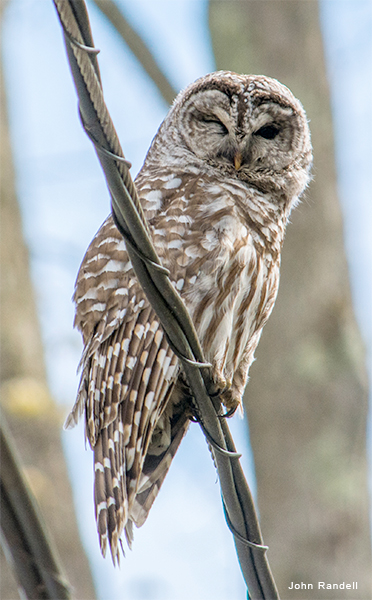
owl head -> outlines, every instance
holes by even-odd
[[[163,168],[168,164],[174,169],[180,168],[186,171],[213,172],[214,176],[239,180],[266,192],[284,193],[287,198],[296,197],[302,192],[309,178],[312,156],[309,127],[303,107],[287,87],[275,80],[264,76],[242,75],[221,70],[199,79],[179,94],[157,134],[150,149],[148,158],[151,162],[160,160]]]

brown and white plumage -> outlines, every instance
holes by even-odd
[[[275,80],[260,76],[237,75],[229,72],[217,72],[200,79],[179,95],[153,141],[136,183],[158,255],[171,274],[172,282],[181,295],[195,324],[206,358],[212,365],[212,377],[228,409],[239,405],[261,333],[275,302],[279,279],[280,254],[288,217],[308,181],[312,156],[309,132],[304,110],[288,89]],[[118,541],[124,528],[129,544],[132,538],[132,523],[142,526],[190,421],[191,405],[178,360],[168,346],[159,321],[138,283],[127,255],[124,242],[110,216],[98,232],[88,249],[78,274],[74,298],[76,305],[75,324],[83,334],[82,375],[76,403],[67,421],[67,426],[73,425],[85,410],[87,436],[94,451],[96,517],[103,555],[108,539],[113,559],[118,555]]]

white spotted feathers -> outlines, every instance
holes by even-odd
[[[219,72],[200,79],[179,95],[154,139],[136,183],[155,247],[163,265],[169,269],[172,283],[183,299],[197,330],[206,358],[212,364],[211,376],[225,406],[230,410],[240,405],[249,370],[263,328],[273,308],[278,290],[280,257],[288,215],[308,182],[312,154],[308,127],[303,108],[286,87],[269,78]],[[138,527],[144,523],[189,423],[193,405],[178,360],[169,347],[160,323],[137,280],[120,234],[109,216],[90,244],[78,274],[74,296],[76,307],[75,324],[83,334],[84,350],[81,362],[82,374],[76,402],[66,422],[67,427],[74,425],[81,414],[85,414],[86,434],[94,453],[96,519],[102,553],[109,547],[114,561],[119,558],[119,541],[124,531],[129,545],[132,540],[133,523]]]

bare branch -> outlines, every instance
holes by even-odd
[[[1,460],[0,465],[0,489],[2,541],[6,550],[7,554],[11,556],[19,582],[25,593],[27,598],[36,599],[67,600],[71,598],[70,589],[65,577],[62,573],[59,561],[53,548],[30,490],[20,470],[19,461],[3,416],[1,414],[0,443]]]
[[[135,31],[126,19],[123,13],[112,0],[93,0],[102,13],[106,16],[135,56],[154,83],[167,104],[171,104],[177,94],[177,92],[172,85],[155,59],[153,55],[139,34]]]
[[[65,35],[66,48],[79,99],[82,124],[94,144],[111,193],[113,215],[118,228],[126,240],[127,250],[139,281],[158,316],[174,350],[179,357],[191,388],[204,426],[215,442],[213,451],[219,476],[227,522],[233,534],[241,568],[252,599],[275,600],[278,595],[265,554],[268,547],[264,546],[252,498],[246,481],[225,419],[221,418],[222,412],[220,398],[211,398],[208,393],[209,377],[201,346],[184,304],[173,286],[154,249],[134,185],[115,130],[103,98],[103,94],[97,73],[90,58],[92,52],[82,48],[86,38],[80,31],[86,31],[89,25],[85,22],[81,25],[74,8],[83,4],[83,0],[53,0],[57,10]]]

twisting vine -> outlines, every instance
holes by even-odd
[[[227,523],[233,534],[240,565],[252,600],[274,600],[279,598],[266,556],[267,547],[263,543],[254,505],[226,420],[223,414],[219,398],[209,394],[209,370],[194,327],[181,298],[171,283],[167,270],[163,268],[152,244],[149,231],[134,184],[129,172],[130,165],[124,156],[112,121],[104,101],[97,60],[97,51],[94,47],[88,16],[84,0],[53,0],[63,29],[68,57],[78,97],[82,125],[93,143],[105,175],[111,197],[112,210],[115,222],[125,239],[128,253],[137,276],[152,306],[160,319],[172,349],[180,359],[198,409],[204,432],[208,432],[207,440],[212,444],[221,487],[222,498]]]

